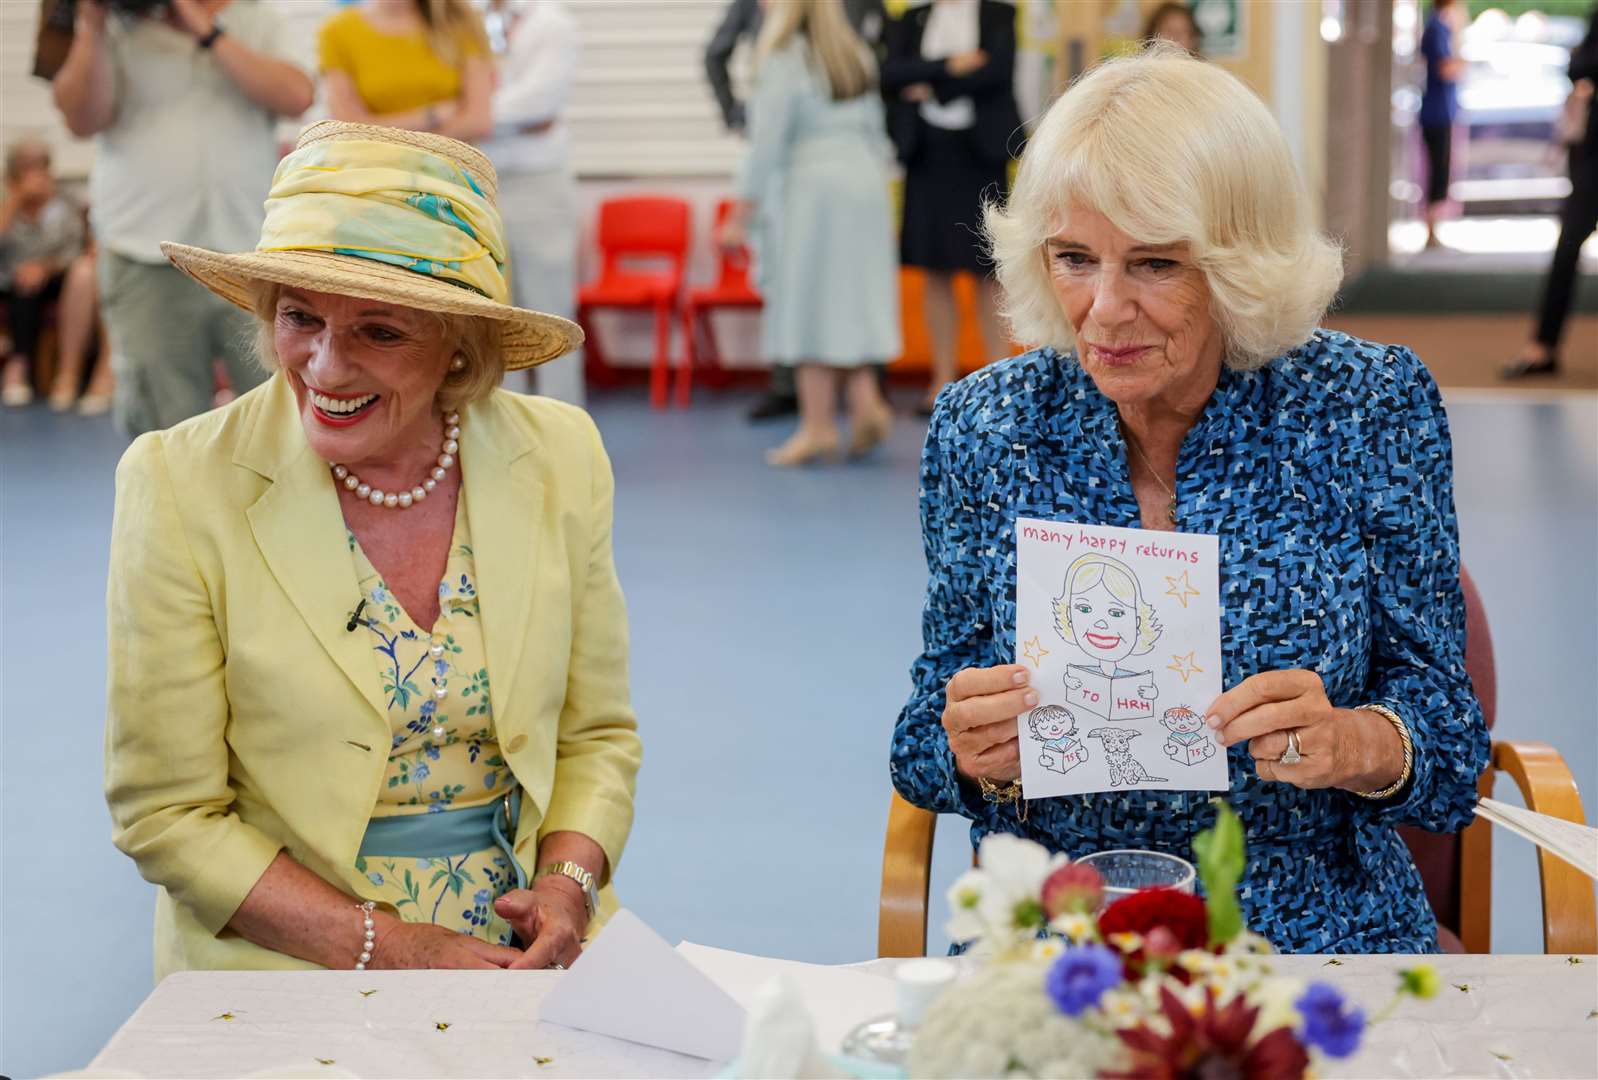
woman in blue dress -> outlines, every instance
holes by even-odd
[[[1318,233],[1284,139],[1264,105],[1233,76],[1171,48],[1159,47],[1094,68],[1052,107],[1028,146],[1009,202],[986,220],[1016,336],[1041,347],[984,368],[941,393],[922,458],[921,506],[929,579],[924,611],[924,650],[912,667],[914,690],[895,727],[890,770],[897,790],[913,804],[973,819],[973,841],[995,831],[1023,835],[1074,857],[1109,848],[1148,848],[1191,858],[1191,838],[1214,820],[1207,792],[1116,791],[1022,803],[1016,718],[1039,702],[1013,652],[1016,607],[1014,522],[1018,516],[1219,536],[1224,691],[1202,714],[1230,756],[1231,802],[1248,830],[1249,865],[1239,893],[1249,925],[1283,950],[1307,952],[1435,952],[1436,924],[1397,824],[1453,832],[1468,822],[1489,741],[1464,665],[1464,616],[1447,422],[1434,381],[1411,351],[1316,329],[1341,277],[1340,252]]]
[[[796,366],[800,417],[797,433],[767,456],[773,466],[793,466],[836,455],[843,449],[835,419],[840,381],[845,391],[851,424],[850,453],[862,454],[885,438],[892,418],[872,365],[890,362],[900,351],[898,284],[887,167],[889,155],[875,65],[868,48],[851,27],[840,0],[793,0],[769,7],[759,43],[755,89],[749,109],[751,147],[739,183],[740,203],[723,232],[723,244],[742,242],[751,215],[758,215],[755,242],[764,307],[761,348],[768,363]]]

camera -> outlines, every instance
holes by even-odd
[[[71,44],[79,0],[41,0],[41,12],[35,49],[33,75],[46,80],[52,79],[63,63]],[[140,18],[159,15],[170,5],[170,0],[100,0],[107,10],[129,18]]]

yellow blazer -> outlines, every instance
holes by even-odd
[[[290,387],[280,374],[229,406],[135,441],[118,466],[108,594],[109,665],[106,789],[117,845],[159,889],[155,928],[156,976],[188,968],[303,968],[315,965],[258,947],[224,927],[280,849],[353,895],[369,885],[353,866],[385,773],[391,734],[380,679],[366,639],[345,629],[360,594],[329,467],[309,449]],[[477,573],[493,715],[502,753],[524,791],[514,850],[531,873],[541,836],[570,829],[595,839],[614,871],[630,828],[641,748],[629,699],[627,622],[611,552],[613,477],[597,431],[586,413],[564,404],[500,391],[463,411],[461,463]]]

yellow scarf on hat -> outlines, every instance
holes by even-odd
[[[258,251],[324,251],[383,262],[469,288],[499,303],[510,302],[502,217],[466,171],[445,157],[417,148],[377,141],[339,140],[314,143],[289,154],[278,165],[265,206],[266,214]]]

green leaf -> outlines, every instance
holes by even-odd
[[[1195,836],[1192,846],[1197,862],[1198,875],[1204,886],[1210,938],[1213,945],[1230,941],[1243,930],[1244,925],[1236,891],[1244,872],[1246,849],[1243,829],[1238,818],[1225,801],[1217,798],[1210,801],[1218,808],[1215,825]]]

